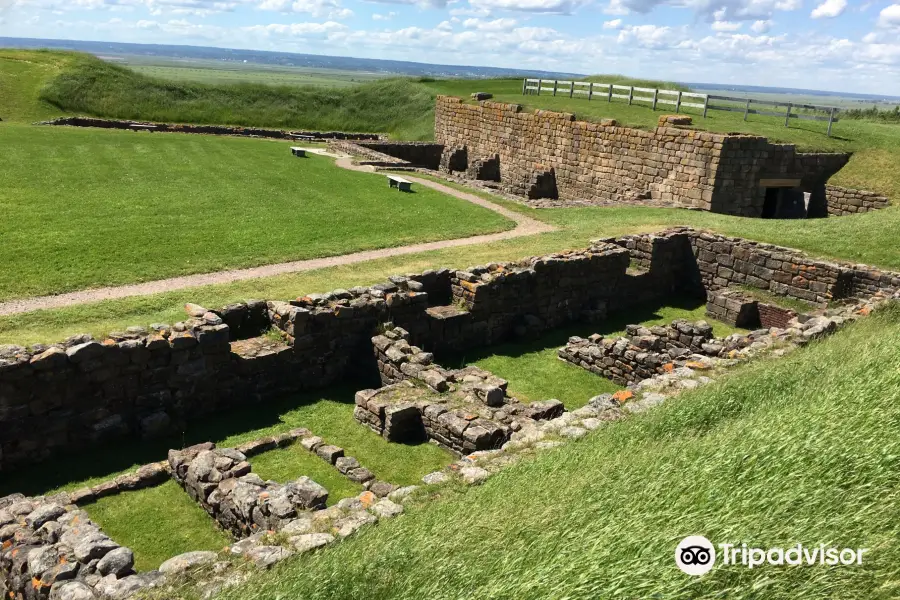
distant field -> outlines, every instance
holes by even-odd
[[[181,59],[132,55],[109,55],[100,57],[113,63],[124,66],[144,75],[168,80],[215,84],[250,83],[278,86],[320,86],[345,87],[389,77],[389,74],[331,69],[313,68],[198,59]]]
[[[313,156],[300,160],[289,155],[289,143],[251,139],[90,129],[35,127],[2,123],[0,127],[0,216],[0,299],[62,292],[76,289],[325,256],[510,229],[513,223],[490,211],[423,187],[407,195],[389,189],[383,175],[350,172],[336,167],[330,158]]]

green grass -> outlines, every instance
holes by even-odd
[[[59,53],[7,50],[0,48],[0,118],[5,122],[31,122],[50,118],[57,115],[59,110],[48,103],[40,99],[41,88],[50,80],[57,76],[66,69],[70,63],[70,55],[66,53]]]
[[[326,488],[329,492],[328,505],[332,505],[341,499],[358,495],[363,489],[361,485],[353,483],[345,477],[334,467],[297,443],[287,447],[269,451],[249,459],[254,473],[266,480],[272,480],[284,483],[296,480],[302,476],[307,476]]]
[[[214,521],[172,480],[156,487],[106,497],[84,507],[92,519],[101,526],[104,532],[121,545],[131,548],[135,556],[135,569],[139,571],[153,570],[169,558],[189,551],[202,550],[220,551],[232,542],[231,537],[218,527]]]
[[[688,298],[676,298],[668,300],[668,307],[646,306],[613,314],[606,321],[596,324],[579,323],[552,331],[535,340],[505,343],[459,357],[443,364],[475,364],[509,381],[508,394],[524,402],[540,401],[552,398],[560,399],[569,411],[585,405],[594,395],[614,392],[622,388],[609,380],[557,358],[557,350],[566,344],[569,336],[587,337],[595,333],[614,338],[625,335],[625,326],[629,324],[667,325],[676,319],[705,320],[712,324],[716,337],[724,337],[739,330],[706,317],[704,302]]]
[[[713,229],[722,233],[797,248],[818,257],[835,258],[876,265],[900,271],[900,246],[895,243],[897,229],[900,225],[900,206],[851,217],[807,220],[779,221],[733,217],[702,212],[636,207],[549,209],[536,210],[494,199],[501,204],[557,226],[556,232],[474,246],[434,251],[300,273],[152,295],[0,317],[0,343],[29,344],[39,342],[54,342],[77,333],[100,335],[135,325],[147,325],[154,322],[175,322],[184,319],[183,304],[190,301],[213,308],[249,298],[289,299],[303,294],[377,283],[392,274],[418,272],[432,268],[451,267],[456,268],[586,247],[591,239],[642,231],[657,231],[670,226],[683,225]]]
[[[371,81],[386,78],[385,74],[347,71],[332,69],[313,69],[301,67],[289,67],[278,65],[248,64],[210,60],[167,60],[161,57],[155,57],[142,61],[146,57],[127,56],[125,61],[119,63],[134,71],[149,77],[178,82],[217,84],[252,83],[273,86],[308,86],[312,85],[334,87],[352,86]]]
[[[0,496],[15,492],[33,495],[75,490],[109,480],[120,474],[135,470],[143,464],[166,459],[168,450],[208,441],[214,442],[220,447],[234,447],[248,441],[302,427],[307,428],[330,443],[344,448],[346,455],[356,457],[380,479],[400,485],[415,484],[426,474],[442,468],[451,462],[452,455],[433,444],[407,445],[390,443],[353,419],[354,393],[366,387],[379,387],[377,382],[353,381],[328,389],[286,396],[276,401],[229,410],[195,422],[179,435],[168,438],[136,442],[124,441],[82,452],[73,460],[46,462],[41,469],[25,469],[6,474],[0,481]],[[260,476],[286,481],[307,474],[304,470],[319,465],[323,468],[316,473],[338,473],[316,457],[303,455],[307,451],[298,446],[298,452],[271,452],[252,458],[255,471],[257,463],[267,473]],[[342,493],[348,490],[343,477],[338,476]]]
[[[900,579],[900,515],[896,489],[900,489],[900,373],[896,368],[896,349],[900,341],[900,309],[870,317],[835,337],[776,361],[760,360],[717,384],[686,393],[654,410],[600,430],[580,440],[510,468],[481,485],[408,509],[405,515],[319,553],[290,560],[222,594],[223,599],[372,597],[376,598],[653,598],[764,598],[774,600],[799,598],[896,598]],[[746,569],[719,565],[703,578],[689,578],[674,567],[673,551],[680,538],[701,533],[713,541],[764,547],[820,544],[870,549],[862,566]]]
[[[433,113],[433,93],[409,79],[385,79],[348,87],[296,86],[276,86],[259,83],[197,83],[148,77],[128,68],[108,63],[86,54],[49,52],[44,55],[67,57],[68,65],[58,76],[46,80],[40,98],[63,112],[91,114],[95,116],[186,123],[207,123],[304,129],[377,132],[415,138],[427,136],[433,128],[427,117]],[[3,51],[8,56],[35,56],[41,53],[22,51]]]
[[[35,127],[0,124],[0,141],[5,153],[0,167],[0,239],[0,263],[15,267],[0,270],[0,299],[56,293],[91,287],[160,279],[166,277],[325,256],[510,229],[513,223],[490,211],[424,187],[404,195],[388,188],[383,175],[353,172],[335,167],[332,159],[315,155],[300,160],[291,156],[286,142],[238,138],[70,128]]]

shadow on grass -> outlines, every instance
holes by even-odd
[[[361,383],[346,382],[326,389],[288,395],[273,402],[254,404],[222,411],[218,414],[200,418],[189,424],[181,434],[145,441],[112,441],[96,448],[54,457],[37,465],[24,467],[5,476],[0,483],[0,496],[16,492],[28,495],[45,494],[52,490],[69,489],[72,483],[90,480],[90,485],[107,480],[138,465],[165,460],[169,449],[180,448],[202,442],[223,440],[233,435],[274,427],[282,423],[282,415],[292,410],[322,401],[329,401],[352,405],[356,390],[372,386]]]
[[[448,368],[460,368],[486,358],[498,355],[515,358],[549,349],[555,349],[565,346],[571,336],[586,337],[597,332],[604,336],[624,331],[625,327],[630,324],[643,323],[664,318],[660,311],[664,308],[675,308],[687,310],[695,310],[704,305],[704,300],[688,296],[674,296],[662,304],[656,303],[637,306],[628,310],[618,311],[610,315],[601,323],[576,322],[550,331],[535,339],[509,342],[469,351],[465,353],[439,357],[439,363]]]

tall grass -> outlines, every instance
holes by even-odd
[[[230,84],[209,84],[166,81],[145,76],[124,67],[107,63],[88,55],[76,55],[68,69],[49,81],[41,91],[41,99],[67,112],[87,114],[100,117],[191,123],[390,133],[396,136],[416,139],[430,136],[433,119],[434,94],[425,86],[408,79],[388,79],[345,88],[274,86],[248,83]]]

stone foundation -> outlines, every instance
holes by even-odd
[[[80,127],[90,127],[161,132],[170,132],[215,135],[226,135],[280,139],[297,139],[312,138],[316,140],[330,140],[334,139],[355,140],[377,140],[381,138],[379,134],[361,133],[274,130],[246,127],[233,127],[214,125],[171,124],[163,123],[123,120],[105,119],[89,117],[62,117],[39,124],[45,125],[60,125]]]
[[[188,319],[174,325],[156,325],[150,329],[135,327],[98,341],[78,335],[56,345],[0,346],[0,466],[4,471],[117,439],[160,437],[182,430],[186,425],[232,407],[271,401],[292,392],[320,388],[360,374],[379,376],[372,340],[381,324],[392,323],[410,333],[408,343],[437,357],[534,335],[576,321],[598,322],[617,311],[648,302],[663,302],[673,294],[688,294],[700,298],[733,285],[750,285],[780,296],[824,305],[836,299],[871,296],[900,288],[900,275],[867,266],[815,260],[795,250],[683,228],[595,241],[589,248],[514,261],[394,277],[379,285],[301,296],[289,302],[250,301],[215,311],[187,304]],[[265,336],[257,335],[266,326],[276,331]]]
[[[706,313],[709,317],[735,327],[750,329],[758,327],[760,323],[760,316],[757,300],[738,290],[726,290],[718,292],[710,292],[706,309]]]

